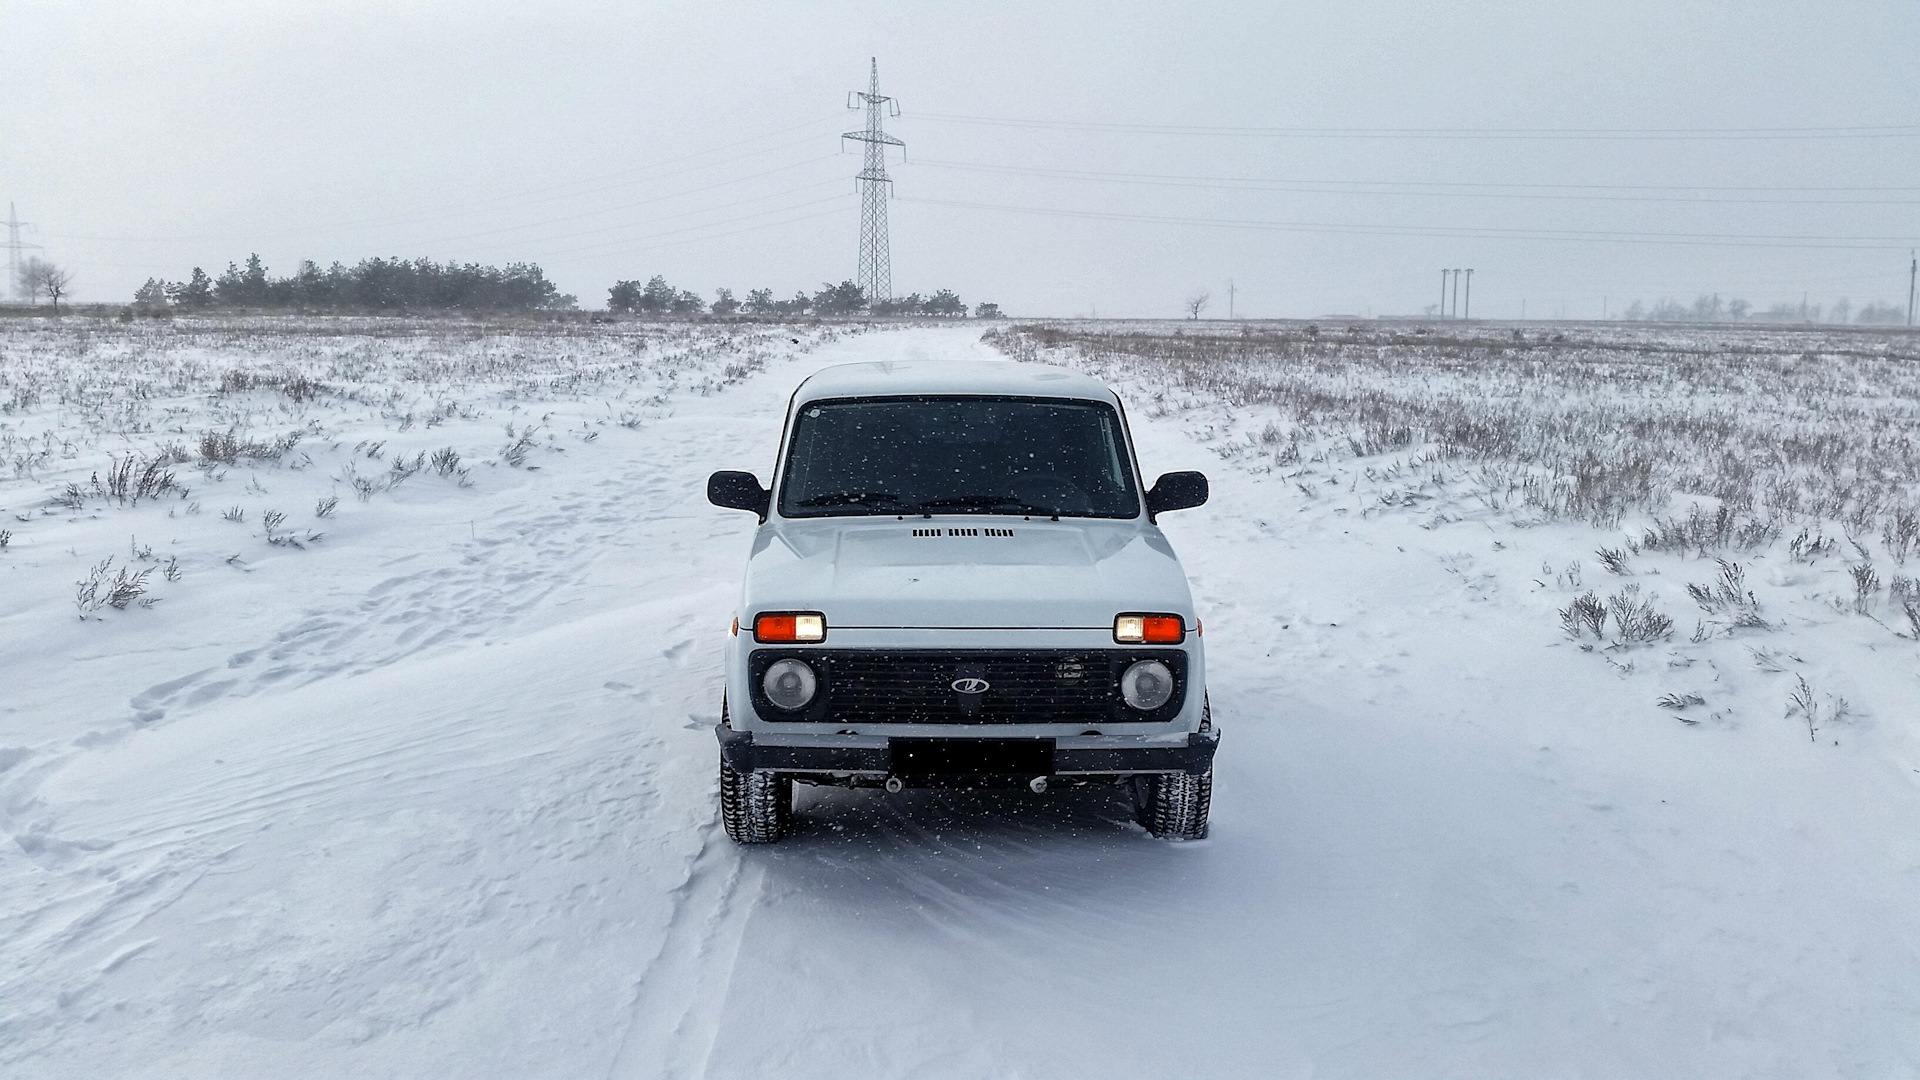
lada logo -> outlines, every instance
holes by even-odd
[[[963,694],[980,694],[985,692],[991,687],[986,679],[971,677],[955,679],[951,684],[952,689]]]

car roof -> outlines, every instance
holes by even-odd
[[[795,403],[832,398],[941,394],[1019,396],[1097,400],[1118,404],[1118,398],[1106,385],[1089,376],[1057,366],[1012,361],[916,360],[851,363],[824,367],[802,382],[795,395]]]

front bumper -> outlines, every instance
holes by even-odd
[[[925,771],[966,773],[1006,771],[1009,775],[1089,776],[1158,773],[1205,774],[1211,767],[1220,736],[1217,729],[1185,734],[1185,743],[1142,743],[1135,745],[1062,746],[1053,739],[975,739],[966,737],[889,739],[882,745],[837,745],[821,743],[798,745],[756,743],[753,733],[721,724],[716,726],[723,762],[737,772],[768,771],[798,774],[824,774],[823,778],[880,777]],[[969,744],[993,750],[981,758],[990,763],[997,753],[1020,761],[1021,767],[1004,770],[991,767],[973,769],[966,761]],[[930,743],[958,751],[950,764],[928,765]]]

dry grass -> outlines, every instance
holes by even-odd
[[[137,601],[142,607],[149,607],[156,602],[152,598],[142,599],[147,590],[146,582],[153,568],[148,567],[135,571],[123,565],[116,572],[113,568],[114,558],[110,556],[91,568],[88,577],[77,582],[75,601],[81,619],[85,620],[104,607],[123,610]]]
[[[1609,648],[1621,648],[1665,639],[1673,633],[1672,619],[1659,611],[1653,597],[1642,596],[1639,584],[1628,584],[1603,601],[1592,590],[1580,595],[1558,613],[1562,627],[1569,637],[1577,641],[1589,636],[1601,642],[1611,641]]]
[[[1470,484],[1499,505],[1615,528],[1629,514],[1654,519],[1634,547],[1682,552],[1767,547],[1791,524],[1832,521],[1856,537],[1879,537],[1893,559],[1920,550],[1920,340],[1903,333],[1760,329],[1592,328],[1561,333],[1493,328],[1450,330],[1276,326],[1211,332],[1188,323],[1124,327],[1110,324],[1027,325],[988,335],[1011,356],[1074,364],[1151,396],[1150,410],[1270,411],[1274,418],[1232,452],[1283,469],[1316,460],[1393,454],[1428,475],[1450,464],[1452,484]]]
[[[529,401],[604,399],[633,418],[680,393],[707,395],[749,377],[788,348],[801,332],[781,325],[606,323],[536,319],[431,319],[273,316],[220,316],[122,324],[103,318],[0,320],[0,486],[66,470],[89,449],[148,443],[119,499],[134,501],[143,469],[192,461],[203,467],[282,459],[332,415],[374,413],[402,432]],[[855,329],[815,327],[804,331],[816,345]]]

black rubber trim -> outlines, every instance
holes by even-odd
[[[1032,745],[1034,753],[1021,759],[1029,768],[1013,775],[1116,774],[1181,772],[1201,776],[1211,768],[1220,737],[1217,731],[1188,734],[1186,744],[1079,748],[1058,748],[1052,739],[996,740],[996,752],[1004,753],[1010,744],[1023,741]],[[892,775],[894,771],[893,739],[888,747],[802,746],[756,744],[751,732],[739,731],[725,725],[715,725],[723,762],[736,771],[847,772]],[[915,738],[900,740],[909,758],[926,754],[933,742],[966,743],[970,739],[935,740]],[[1050,756],[1051,766],[1039,765]]]
[[[1056,749],[1054,755],[1054,771],[1058,774],[1085,773],[1182,772],[1194,775],[1204,774],[1211,766],[1220,736],[1215,732],[1189,733],[1187,745]]]
[[[744,732],[722,725],[716,727],[723,761],[736,771],[836,771],[888,773],[891,763],[889,749],[882,747],[794,746],[767,746],[754,744],[751,732]]]

